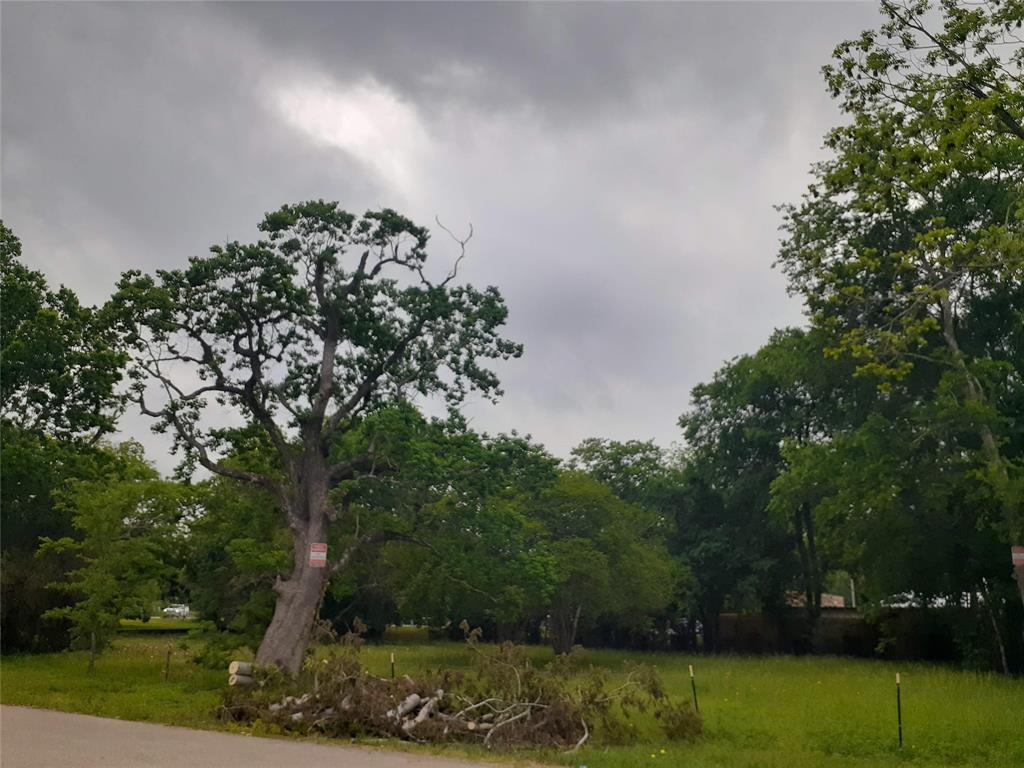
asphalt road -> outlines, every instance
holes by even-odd
[[[334,746],[196,730],[21,707],[3,706],[0,710],[0,764],[5,768],[271,768],[363,768],[469,768],[473,764],[463,761],[344,745]]]

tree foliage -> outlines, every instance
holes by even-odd
[[[184,556],[186,521],[198,513],[194,489],[182,484],[160,480],[156,472],[143,460],[138,446],[127,444],[119,448],[119,461],[106,476],[94,479],[74,481],[61,493],[60,503],[68,508],[80,537],[44,538],[39,551],[40,557],[70,553],[76,557],[77,565],[63,582],[52,585],[73,595],[77,600],[72,606],[55,608],[48,612],[47,617],[71,619],[73,640],[81,647],[103,647],[109,642],[123,617],[149,618],[154,605],[165,596],[167,584],[175,580],[175,564],[179,569]]]
[[[824,69],[829,88],[850,120],[827,135],[830,157],[814,167],[815,180],[799,205],[786,208],[785,238],[778,258],[794,289],[804,297],[814,322],[837,336],[830,354],[851,356],[858,364],[858,373],[875,377],[888,391],[922,362],[940,364],[970,409],[978,444],[1003,507],[1003,526],[1008,539],[1022,537],[1020,465],[999,449],[1009,423],[1000,408],[1000,392],[1015,376],[1015,363],[996,350],[965,346],[962,329],[982,304],[1019,289],[1024,278],[1024,131],[1020,123],[1024,110],[1024,60],[1016,33],[1024,17],[1024,5],[1015,0],[964,7],[950,0],[940,2],[941,22],[936,28],[928,1],[884,1],[880,7],[886,20],[879,29],[837,46],[834,63]]]
[[[109,307],[96,309],[84,306],[70,289],[51,290],[43,274],[23,265],[20,240],[0,221],[0,504],[0,529],[2,533],[0,620],[3,651],[55,650],[67,645],[67,626],[58,622],[43,622],[45,611],[67,605],[66,599],[46,588],[50,582],[63,578],[72,558],[52,558],[42,563],[34,557],[41,537],[74,536],[74,528],[69,514],[55,499],[70,480],[96,477],[113,459],[96,441],[112,429],[121,404],[117,390],[126,356],[110,322]]]
[[[566,653],[572,648],[580,631],[603,619],[625,628],[643,632],[650,618],[664,611],[675,595],[679,575],[668,556],[663,540],[655,533],[654,516],[647,510],[616,497],[608,487],[580,472],[563,472],[542,499],[536,514],[546,531],[554,561],[555,580],[549,614],[551,642],[557,653]]]
[[[121,401],[116,390],[126,357],[107,310],[85,307],[70,289],[50,290],[44,275],[21,264],[21,241],[0,221],[0,299],[4,307],[0,321],[0,423],[64,438],[84,436],[94,439],[112,430]]]

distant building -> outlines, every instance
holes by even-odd
[[[821,608],[845,608],[845,598],[841,595],[826,593],[822,593],[821,598]],[[804,593],[792,592],[786,593],[786,602],[787,606],[800,608],[806,606],[806,597]]]

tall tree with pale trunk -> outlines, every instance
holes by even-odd
[[[364,418],[387,404],[416,395],[442,397],[454,407],[473,389],[492,399],[500,395],[499,381],[484,361],[517,357],[522,348],[499,335],[508,313],[497,288],[476,289],[454,283],[467,241],[455,239],[458,255],[439,280],[430,278],[427,266],[428,231],[390,209],[353,215],[332,202],[316,201],[284,206],[259,224],[265,240],[212,247],[209,256],[192,258],[185,269],[158,271],[154,277],[130,271],[121,280],[119,296],[133,325],[135,398],[160,431],[169,431],[185,456],[213,473],[268,491],[277,503],[293,538],[293,566],[276,578],[276,609],[255,658],[294,674],[300,669],[323,593],[331,577],[345,568],[359,547],[389,534],[355,529],[342,551],[328,553],[326,567],[314,567],[310,545],[327,543],[331,528],[345,525],[350,512],[341,483],[384,468],[372,441],[348,440]],[[255,472],[223,459],[225,433],[212,425],[211,412],[229,412],[264,431],[276,454],[274,471]]]

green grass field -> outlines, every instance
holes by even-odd
[[[902,764],[924,768],[955,766],[1018,768],[1024,764],[1024,682],[930,666],[823,658],[688,657],[684,655],[589,651],[586,660],[617,672],[627,658],[656,665],[673,696],[690,696],[687,664],[694,663],[707,734],[695,744],[665,742],[651,719],[639,724],[645,743],[630,747],[588,747],[575,756],[523,753],[523,759],[591,767],[675,765],[730,768],[827,766],[869,768]],[[212,715],[227,675],[190,664],[179,640],[140,635],[119,637],[113,649],[98,657],[94,674],[87,674],[87,654],[81,652],[3,658],[0,697],[3,703],[53,708],[106,716],[207,728],[221,727]],[[468,653],[458,644],[366,646],[363,661],[375,673],[389,674],[389,653],[395,652],[398,675],[428,668],[468,666]],[[902,672],[905,740],[902,751],[896,745],[894,675]],[[551,657],[549,648],[532,648],[531,654],[539,664]],[[163,679],[167,647],[174,649],[168,682]],[[443,751],[477,757],[481,752],[454,746]]]
[[[146,621],[135,619],[120,619],[120,632],[185,633],[199,627],[201,622],[197,619],[188,619],[161,617],[153,617]]]

